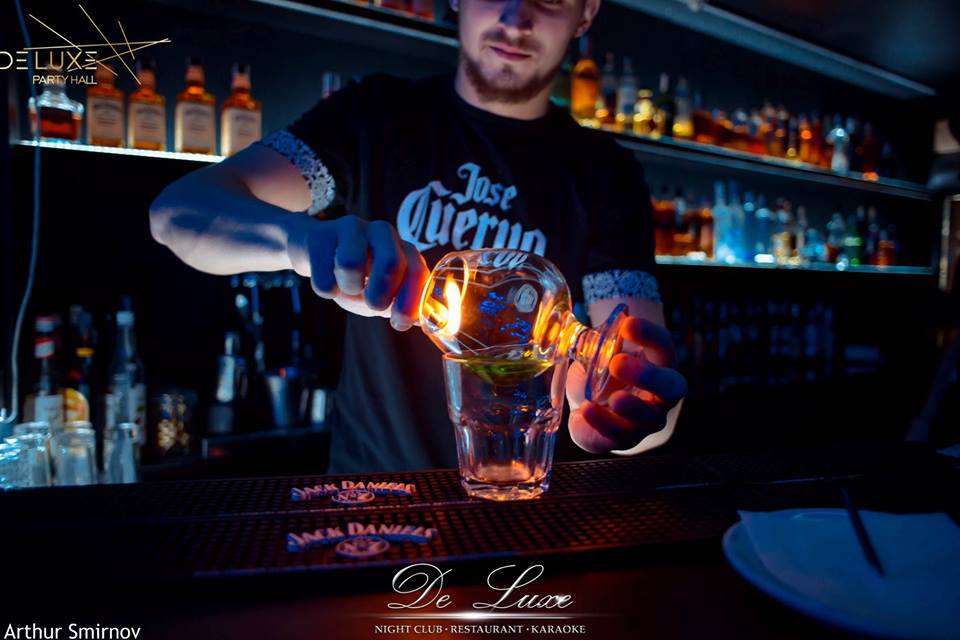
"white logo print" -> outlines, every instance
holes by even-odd
[[[545,234],[538,229],[525,230],[520,223],[502,219],[488,211],[477,212],[477,206],[498,207],[504,212],[509,211],[517,194],[516,187],[493,182],[483,174],[477,164],[468,162],[458,168],[457,175],[466,181],[462,192],[453,192],[436,179],[419,189],[410,192],[403,200],[397,214],[397,227],[400,237],[414,245],[421,252],[437,246],[451,245],[454,249],[509,248],[545,255],[547,240]]]

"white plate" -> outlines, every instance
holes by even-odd
[[[832,607],[820,601],[812,599],[794,590],[770,573],[756,554],[741,521],[729,527],[723,537],[722,546],[725,556],[735,570],[756,587],[776,600],[800,612],[827,623],[860,633],[889,637],[896,634],[890,629],[878,624],[874,621],[841,609]]]

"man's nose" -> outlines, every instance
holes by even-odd
[[[532,2],[529,0],[505,0],[502,12],[500,18],[500,23],[506,26],[514,27],[522,31],[529,31],[533,25],[533,19]]]

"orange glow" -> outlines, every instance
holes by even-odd
[[[461,323],[461,290],[452,277],[448,275],[445,283],[444,294],[448,315],[446,324],[442,327],[441,332],[448,337],[452,337],[456,335],[459,330]]]

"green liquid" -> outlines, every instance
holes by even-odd
[[[541,360],[503,360],[477,358],[464,361],[463,367],[486,382],[496,386],[513,386],[534,378],[553,366],[553,362]]]

